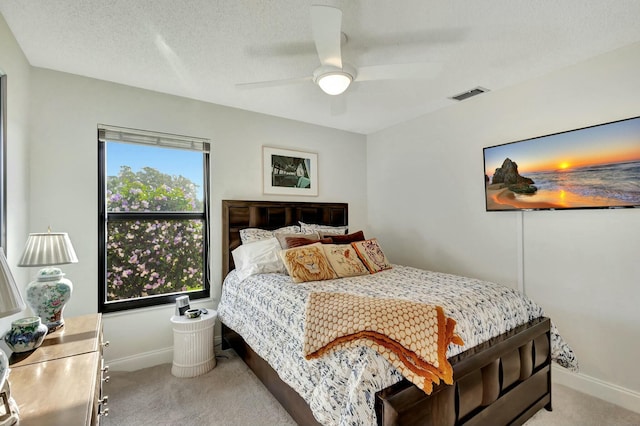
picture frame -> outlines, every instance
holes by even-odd
[[[310,196],[318,196],[318,154],[314,153],[266,146],[263,146],[263,194],[289,195]]]

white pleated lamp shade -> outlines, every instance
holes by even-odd
[[[25,305],[14,278],[11,272],[2,248],[0,248],[0,318],[18,313],[25,309]]]
[[[45,233],[30,233],[23,254],[18,266],[45,266],[66,264],[78,262],[76,254],[67,233],[60,233],[49,232]]]

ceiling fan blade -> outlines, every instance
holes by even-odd
[[[311,23],[313,36],[320,61],[323,66],[330,66],[342,69],[341,46],[341,33],[342,11],[338,8],[330,6],[320,5],[312,5],[311,10]]]
[[[368,66],[356,68],[358,73],[355,81],[388,80],[398,80],[403,79],[407,80],[416,79],[431,79],[437,76],[442,69],[442,65],[437,63],[409,63],[405,64],[393,64]]]
[[[295,78],[274,80],[255,82],[241,83],[237,83],[235,86],[240,89],[264,88],[282,86],[302,83],[312,81],[312,77],[308,76],[309,77],[301,77]]]

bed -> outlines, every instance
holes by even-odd
[[[552,335],[557,337],[549,319],[543,316],[541,310],[508,330],[449,357],[453,370],[453,385],[440,384],[428,395],[409,381],[394,376],[393,370],[374,374],[375,380],[398,381],[378,389],[370,396],[355,396],[353,400],[364,399],[373,409],[371,415],[360,422],[360,413],[350,413],[361,408],[337,407],[348,416],[329,420],[323,418],[323,423],[348,424],[411,425],[481,425],[522,424],[541,408],[552,409],[551,388]],[[342,203],[274,202],[224,200],[222,204],[223,216],[223,275],[228,278],[223,286],[239,285],[233,274],[234,265],[231,251],[241,244],[240,230],[246,228],[276,229],[301,222],[334,226],[347,226],[348,204]],[[251,321],[250,329],[258,330],[253,325],[261,322],[260,318],[251,317],[247,320],[226,320],[222,315],[223,345],[234,349],[299,425],[320,424],[314,415],[318,413],[317,403],[310,394],[321,392],[311,387],[306,392],[297,371],[294,376],[276,360],[274,369],[266,360],[274,349],[264,349],[260,335],[253,336],[245,326],[243,335],[235,331]],[[429,274],[437,280],[454,282],[456,277],[397,266],[387,274],[400,281],[406,276]],[[298,310],[296,299],[304,300],[309,285],[296,287],[300,293],[296,296],[285,295],[277,307]],[[286,287],[286,277],[278,277],[276,273],[264,287],[269,289]],[[356,355],[357,363],[362,359],[372,359],[371,364],[379,363],[369,352]],[[248,278],[256,292],[260,292],[260,276]],[[352,284],[372,288],[365,283],[371,277],[364,277]],[[569,365],[573,355],[567,347],[565,362]],[[316,399],[344,399],[330,396],[316,395]],[[299,324],[291,323],[280,328],[300,328]],[[341,285],[331,281],[324,282],[324,287]],[[235,304],[232,309],[226,306],[227,311],[241,309]],[[299,388],[306,398],[302,397],[293,387]],[[282,351],[295,352],[291,347]],[[342,364],[349,364],[350,360],[342,360]],[[330,368],[320,362],[320,368]],[[253,338],[253,346],[246,342]]]

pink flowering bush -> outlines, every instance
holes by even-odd
[[[110,301],[203,289],[203,221],[199,219],[152,219],[148,218],[117,220],[112,217],[107,224],[107,296]],[[196,193],[197,185],[182,176],[170,176],[148,167],[134,173],[130,167],[123,166],[117,176],[109,176],[107,183],[107,212],[203,212],[203,206]]]

